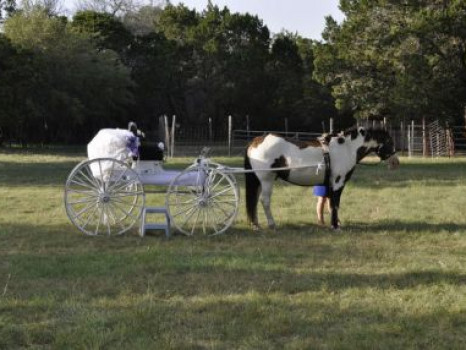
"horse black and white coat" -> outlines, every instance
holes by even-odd
[[[382,129],[367,129],[360,127],[351,129],[338,134],[327,135],[315,140],[306,142],[286,139],[280,136],[273,134],[257,137],[251,142],[247,149],[244,161],[244,168],[251,171],[245,173],[246,183],[246,208],[248,219],[254,229],[258,229],[257,205],[260,197],[267,219],[269,228],[275,228],[275,222],[272,215],[270,206],[274,180],[278,178],[295,185],[306,186],[324,185],[328,186],[331,212],[331,226],[335,229],[339,228],[338,213],[341,195],[346,184],[350,179],[355,169],[356,164],[369,154],[375,152],[381,160],[389,160],[390,168],[396,168],[399,164],[393,141],[388,132]],[[316,164],[325,165],[326,172],[324,176],[316,177]]]

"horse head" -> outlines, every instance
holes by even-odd
[[[390,169],[394,169],[399,166],[399,162],[393,140],[389,133],[384,129],[367,129],[360,127],[358,131],[364,138],[364,142],[362,146],[358,151],[358,162],[363,158],[370,153],[374,152],[382,161],[387,161]]]

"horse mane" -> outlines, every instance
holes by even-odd
[[[351,136],[352,141],[358,137],[360,129],[365,130],[361,135],[365,137],[366,140],[373,138],[377,140],[382,140],[389,136],[387,129],[382,128],[374,127],[376,128],[371,127],[367,128],[363,127],[359,127],[356,125],[342,131],[344,132],[334,132],[328,135],[331,137],[346,136],[344,137]]]
[[[332,138],[336,137],[340,137],[342,136],[346,137],[350,135],[352,140],[353,140],[357,137],[359,133],[358,128],[357,126],[353,126],[349,128],[339,132],[335,131],[333,131],[330,133],[325,133],[318,139],[321,139],[326,143],[328,144]]]

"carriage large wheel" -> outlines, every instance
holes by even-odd
[[[220,234],[227,230],[233,223],[236,217],[238,211],[239,197],[239,192],[235,182],[231,178],[231,176],[212,166],[200,166],[196,167],[190,167],[179,174],[172,182],[167,191],[166,204],[173,226],[181,232],[187,235],[193,235],[197,234],[212,235]]]
[[[66,182],[65,189],[65,206],[67,215],[73,224],[86,235],[119,235],[129,230],[139,221],[144,205],[145,197],[142,184],[135,171],[126,164],[118,160],[110,158],[100,158],[81,162],[71,172]]]

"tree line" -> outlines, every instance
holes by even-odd
[[[466,98],[466,3],[461,0],[340,0],[340,7],[346,17],[341,24],[328,16],[322,41],[314,41],[286,31],[273,35],[259,17],[248,14],[232,13],[227,7],[221,8],[210,3],[200,12],[182,5],[163,4],[155,6],[130,7],[92,6],[92,1],[68,18],[54,9],[53,2],[24,2],[19,6],[12,0],[0,0],[0,18],[3,24],[0,33],[0,129],[5,138],[28,142],[84,143],[101,127],[125,127],[130,119],[147,129],[156,129],[159,115],[176,115],[180,130],[206,125],[209,117],[215,126],[226,124],[228,114],[233,116],[236,128],[245,127],[246,115],[252,129],[283,129],[286,118],[290,130],[317,131],[332,117],[339,128],[352,124],[355,118],[388,118],[392,120],[428,118],[457,123],[462,119]]]

